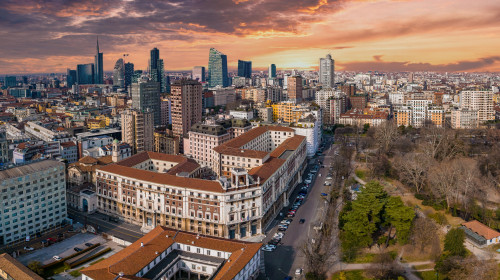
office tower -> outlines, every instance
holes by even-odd
[[[209,87],[214,87],[218,85],[224,87],[229,86],[228,71],[227,66],[227,56],[224,54],[213,48],[211,48],[209,53],[208,74]]]
[[[253,62],[249,61],[238,60],[238,76],[240,77],[251,78],[252,70],[252,63]]]
[[[460,108],[465,109],[474,110],[478,112],[478,121],[481,126],[485,121],[495,120],[495,114],[493,100],[493,91],[460,91]]]
[[[136,109],[140,111],[145,111],[149,109],[153,114],[154,118],[154,125],[161,125],[160,95],[160,85],[158,82],[150,81],[140,81],[137,83],[132,83],[131,88],[132,104],[132,108]]]
[[[113,72],[113,85],[123,88],[125,84],[124,81],[125,69],[124,62],[122,58],[121,58],[116,61]]]
[[[94,64],[90,63],[92,64],[81,64],[77,65],[77,84],[82,85],[89,84],[93,84],[94,82]]]
[[[66,82],[68,88],[71,88],[77,81],[77,71],[75,70],[67,69]]]
[[[15,87],[17,84],[16,77],[14,76],[6,76],[4,82],[4,86],[7,87]]]
[[[132,76],[131,84],[132,83],[137,83],[143,74],[143,71],[141,70],[135,70]]]
[[[192,79],[200,82],[204,82],[206,81],[205,74],[205,67],[201,66],[195,66],[192,71]]]
[[[201,121],[202,115],[202,84],[193,80],[177,80],[172,83],[171,88],[172,110],[171,108],[172,120],[172,126],[173,134],[181,139],[186,135],[190,127],[196,123]],[[183,150],[183,144],[180,140],[181,149],[180,147],[181,153]]]
[[[162,92],[169,93],[171,92],[171,82],[170,77],[171,76],[165,75],[163,79],[165,87],[165,91]]]
[[[134,64],[129,62],[130,63],[125,63],[124,67],[124,84],[127,89],[131,84],[134,73]]]
[[[65,164],[61,162],[53,160],[45,160],[7,169],[0,172],[0,191],[3,197],[0,207],[0,212],[6,215],[2,217],[2,225],[0,233],[0,245],[8,244],[24,240],[28,237],[35,238],[37,234],[43,234],[59,226],[66,218],[66,185]]]
[[[160,83],[160,88],[161,92],[165,92],[166,90],[165,86],[164,71],[164,63],[162,59],[160,59],[160,56],[159,51],[157,48],[153,48],[150,52],[149,70],[150,76],[152,81]]]
[[[276,66],[275,64],[271,64],[269,67],[269,71],[268,76],[270,78],[275,78],[277,77],[276,72]]]
[[[133,109],[128,109],[123,112],[121,116],[122,142],[128,143],[132,148],[134,154],[144,151],[153,151],[154,145],[153,146],[154,140],[153,134],[154,132],[154,122],[153,118],[154,118],[153,112],[148,110],[144,111],[141,111]]]
[[[29,84],[28,83],[28,77],[26,76],[22,76],[22,83],[25,85]]]
[[[289,76],[287,80],[287,88],[288,100],[296,102],[298,102],[302,101],[302,77],[300,76]]]
[[[331,88],[334,87],[335,83],[334,78],[334,61],[329,53],[325,58],[320,58],[319,81],[323,86],[323,87],[327,87]]]
[[[95,59],[94,68],[95,66],[94,73],[95,77],[94,79],[94,83],[97,84],[103,84],[104,82],[103,60],[103,53],[99,51],[99,45],[98,40],[97,38],[97,42]]]

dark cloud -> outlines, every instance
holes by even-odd
[[[416,63],[408,62],[387,62],[379,60],[377,61],[357,62],[353,62],[341,64],[342,70],[351,71],[368,71],[391,72],[416,71],[448,72],[473,71],[493,65],[500,62],[500,56],[494,56],[490,57],[482,58],[474,61],[460,61],[455,63],[445,64]]]

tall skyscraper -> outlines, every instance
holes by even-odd
[[[268,74],[269,78],[275,78],[277,77],[276,72],[276,65],[274,64],[270,64],[269,68],[269,72]]]
[[[17,81],[15,76],[6,76],[4,82],[4,86],[7,87],[15,87],[17,85]]]
[[[240,77],[251,78],[252,70],[252,63],[253,62],[249,61],[238,60],[238,76]]]
[[[131,84],[134,73],[134,64],[129,62],[127,63],[125,63],[124,68],[125,66],[124,75],[124,84],[127,89]]]
[[[154,139],[153,135],[154,131],[153,118],[154,120],[153,112],[148,110],[142,111],[131,109],[129,109],[124,111],[121,116],[122,141],[130,144],[133,148],[133,154],[144,151],[153,151],[154,145]]]
[[[141,81],[137,83],[132,83],[131,88],[132,104],[132,108],[141,111],[145,111],[149,109],[153,114],[154,118],[154,125],[161,125],[161,118],[160,95],[160,85],[158,82],[150,81]]]
[[[95,77],[94,78],[94,83],[97,84],[103,84],[104,82],[103,60],[103,53],[99,51],[99,47],[98,38],[97,40],[96,51],[94,67],[95,67],[94,72]]]
[[[192,71],[192,79],[200,82],[204,82],[206,81],[205,74],[205,67],[201,66],[195,66]]]
[[[67,69],[66,82],[68,88],[71,88],[77,81],[77,71],[75,70]]]
[[[320,58],[319,81],[324,87],[333,88],[335,84],[334,77],[334,61],[329,53],[325,58]]]
[[[160,54],[158,49],[157,48],[153,48],[150,52],[149,69],[150,76],[152,81],[160,83],[160,88],[161,92],[165,92],[166,90],[165,86],[164,69],[164,63],[162,59],[160,59]]]
[[[124,82],[125,70],[124,62],[122,58],[121,58],[116,61],[113,72],[113,85],[123,88],[125,84]]]
[[[227,66],[227,56],[214,48],[211,48],[209,53],[208,74],[209,87],[214,87],[218,85],[224,87],[229,86],[228,71]]]
[[[302,88],[303,90],[302,83],[302,77],[297,75],[298,76],[292,76],[288,77],[287,82],[287,88],[288,100],[295,101],[293,102],[298,102],[302,101]]]
[[[171,86],[171,99],[172,104],[171,108],[172,126],[173,134],[181,139],[187,134],[192,125],[202,120],[202,85],[198,81],[190,80],[175,80]],[[183,150],[183,145],[181,140],[180,147],[181,153]]]
[[[77,67],[77,84],[82,85],[89,84],[93,84],[94,82],[94,64],[90,63],[91,64],[78,64]]]

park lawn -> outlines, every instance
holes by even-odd
[[[421,271],[423,272],[416,271],[415,273],[420,279],[425,280],[436,280],[436,272],[434,271]],[[441,274],[439,274],[438,280],[444,280],[446,277]]]
[[[372,278],[368,278],[364,276],[364,271],[362,270],[354,270],[350,271],[344,271],[335,273],[332,277],[332,280],[338,280],[342,279],[341,277],[341,273],[345,274],[343,279],[350,280],[372,280]]]
[[[365,180],[366,176],[366,171],[364,170],[359,169],[355,170],[355,172],[356,176],[363,180]]]
[[[433,269],[435,265],[431,263],[432,264],[425,264],[414,266],[412,267],[416,270],[432,269]]]

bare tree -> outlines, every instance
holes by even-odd
[[[410,241],[412,245],[419,249],[421,253],[425,251],[425,249],[430,247],[430,252],[432,256],[437,257],[440,253],[440,242],[438,234],[438,228],[434,222],[430,219],[422,215],[416,218],[413,223],[411,232]]]
[[[417,193],[420,193],[426,185],[428,171],[432,164],[433,160],[424,154],[416,153],[408,153],[403,155],[396,157],[394,167],[397,171],[400,179],[404,183],[414,188]]]
[[[452,266],[451,270],[449,271],[447,275],[450,280],[476,279],[487,280],[491,280],[498,279],[498,273],[499,271],[497,263],[493,260],[479,260],[474,257],[467,257],[469,258],[455,260],[456,264]]]
[[[388,121],[384,123],[384,124],[377,127],[374,137],[378,145],[379,151],[380,153],[384,153],[388,154],[390,153],[395,141],[398,137],[399,136],[399,132],[397,127],[394,123],[393,121]]]
[[[372,264],[368,269],[368,273],[372,278],[377,279],[395,279],[399,276],[403,274],[403,269],[391,256],[388,252],[383,252],[382,254],[376,255]]]
[[[456,167],[458,166],[452,162],[442,162],[435,165],[430,169],[428,179],[429,183],[433,185],[431,189],[437,197],[445,198],[447,203],[448,209],[453,201],[454,195],[458,190],[459,182],[459,171]]]
[[[463,142],[459,139],[457,131],[450,129],[433,126],[429,126],[421,129],[420,132],[420,151],[437,160],[443,160],[452,158],[458,154],[464,152],[464,146]]]

